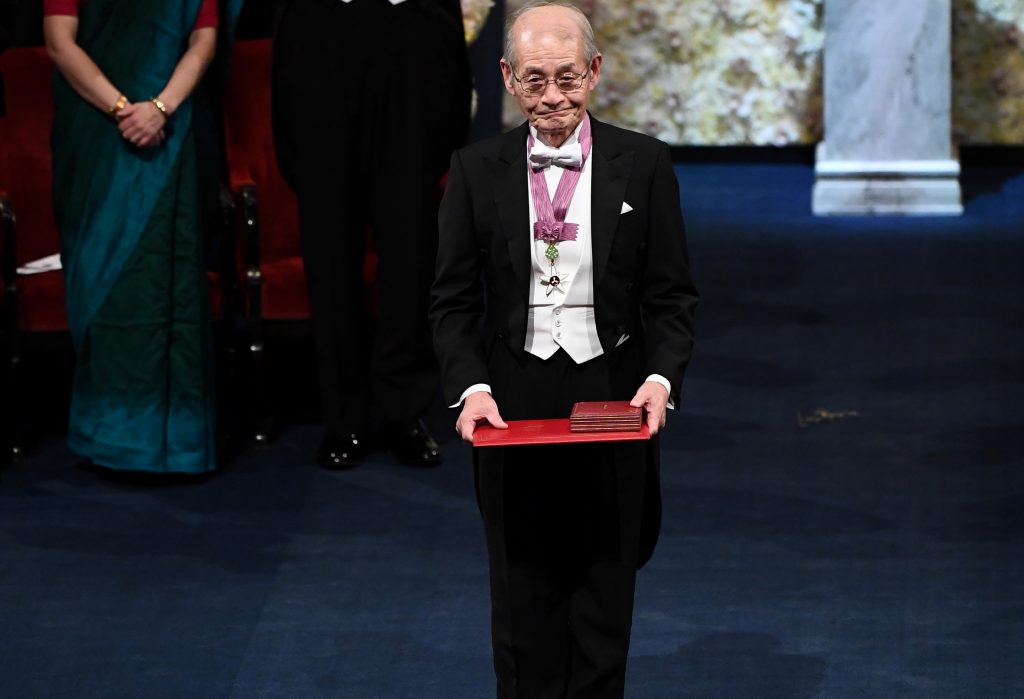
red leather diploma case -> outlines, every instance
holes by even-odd
[[[507,421],[508,429],[498,429],[486,424],[477,426],[473,433],[473,447],[516,446],[551,444],[649,440],[650,436],[647,424],[643,423],[639,430],[627,431],[599,431],[575,432],[570,429],[570,421],[567,417],[555,419]]]

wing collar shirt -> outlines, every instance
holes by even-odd
[[[548,359],[561,348],[577,363],[581,364],[602,354],[594,313],[591,242],[592,157],[588,157],[584,163],[580,178],[564,220],[578,224],[577,240],[557,243],[559,256],[553,271],[544,254],[548,244],[541,240],[532,240],[532,271],[530,287],[525,351],[542,359]],[[552,164],[544,170],[548,198],[552,199],[564,170],[561,166]],[[532,196],[528,198],[530,227],[524,234],[531,236],[537,217]],[[577,143],[582,127],[581,123],[560,148],[571,147]],[[554,288],[542,285],[553,273],[558,275],[561,284]],[[536,130],[530,126],[534,139],[539,140]]]

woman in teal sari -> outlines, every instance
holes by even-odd
[[[69,444],[73,450],[96,465],[116,470],[198,474],[215,469],[214,394],[212,351],[200,225],[196,157],[192,133],[191,94],[215,54],[217,14],[215,0],[46,0],[44,26],[47,48],[59,71],[54,82],[55,117],[52,137],[54,213],[60,235],[69,325],[77,357],[69,423]]]

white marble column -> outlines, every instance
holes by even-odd
[[[951,143],[951,0],[825,0],[825,51],[824,55],[825,141],[818,145],[813,203],[814,214],[902,214],[957,215],[962,213],[959,182],[959,166]]]

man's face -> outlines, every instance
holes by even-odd
[[[598,83],[602,56],[596,55],[588,66],[584,58],[584,43],[578,27],[569,10],[558,7],[544,7],[528,12],[520,17],[513,29],[513,41],[518,65],[510,66],[504,59],[500,63],[507,91],[515,97],[523,113],[548,145],[558,146],[573,132],[583,118],[591,92]],[[516,78],[523,80],[533,75],[545,79],[554,79],[567,73],[580,74],[587,73],[580,88],[573,91],[563,92],[550,80],[539,95],[527,94]]]

